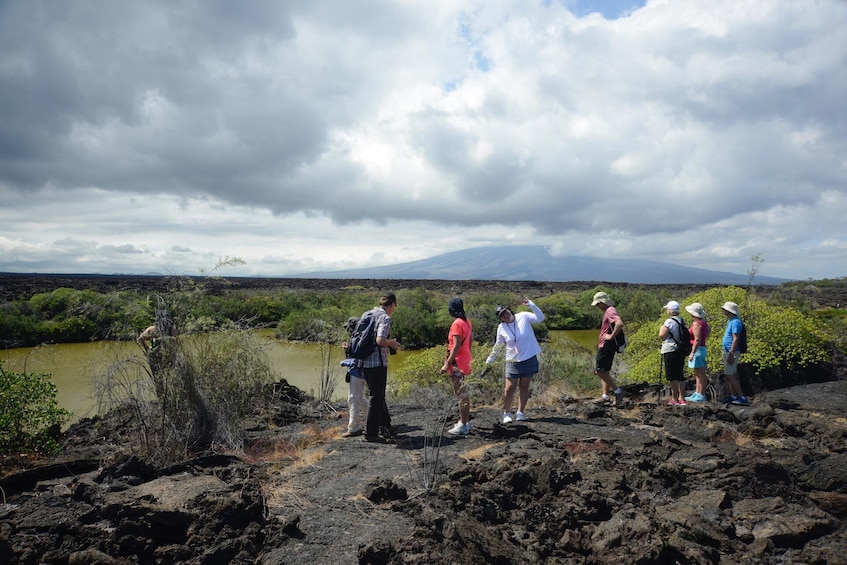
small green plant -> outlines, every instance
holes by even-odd
[[[548,389],[558,396],[567,395],[579,397],[590,393],[597,389],[599,381],[594,374],[595,352],[579,345],[569,337],[562,336],[542,344],[542,350],[541,361],[538,374],[533,380],[534,394],[541,394]]]
[[[57,449],[58,445],[54,436],[57,428],[67,421],[70,415],[68,411],[58,407],[56,386],[50,379],[50,374],[24,373],[6,371],[0,361],[0,453],[9,453],[20,450],[43,451],[51,451]]]
[[[405,360],[398,369],[392,373],[389,379],[389,386],[393,395],[398,397],[407,398],[419,387],[425,388],[442,385],[446,390],[451,388],[449,376],[439,373],[447,354],[446,344],[424,350]],[[468,378],[472,390],[483,393],[487,397],[493,390],[502,388],[502,383],[497,381],[496,386],[491,376],[494,370],[490,371],[487,379],[479,380],[474,377],[483,371],[485,360],[491,348],[474,342],[472,346],[472,354],[473,358],[472,371]],[[502,354],[499,361],[502,366]],[[502,375],[502,368],[498,372]]]

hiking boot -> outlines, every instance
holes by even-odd
[[[387,443],[385,438],[382,437],[378,435],[374,436],[364,435],[362,437],[362,441],[364,442],[375,443]]]
[[[463,436],[467,435],[470,431],[470,424],[463,424],[462,422],[458,422],[454,427],[450,429],[447,433],[451,435],[459,436]]]
[[[527,419],[523,412],[519,411],[518,411],[515,416],[515,420],[518,421],[526,421]]]
[[[361,436],[363,433],[363,429],[358,429],[360,430],[356,430],[352,431],[348,430],[342,433],[341,436],[343,438],[347,438]]]
[[[510,413],[504,413],[502,419],[502,423],[504,424],[508,424],[514,422]]]

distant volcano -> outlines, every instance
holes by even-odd
[[[499,246],[475,248],[452,252],[422,260],[378,267],[298,274],[288,278],[412,279],[429,280],[489,280],[542,281],[595,281],[646,284],[708,284],[747,285],[750,275],[693,268],[662,262],[637,259],[605,259],[580,256],[553,256],[545,246]],[[777,285],[789,280],[756,275],[755,284]]]

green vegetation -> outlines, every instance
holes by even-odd
[[[119,291],[105,294],[62,288],[0,305],[0,330],[5,346],[107,339],[130,340],[155,320],[161,336],[158,347],[128,359],[118,359],[99,379],[102,408],[121,408],[141,438],[148,456],[170,461],[188,452],[216,447],[237,448],[241,442],[240,425],[275,379],[250,329],[273,326],[280,339],[316,342],[324,347],[320,400],[327,401],[337,381],[337,363],[329,352],[347,337],[342,328],[348,318],[376,306],[381,293],[356,286],[331,291],[279,289],[271,291],[237,290],[218,278],[213,292],[202,279],[174,279],[174,288],[166,293]],[[594,350],[582,348],[568,339],[549,339],[550,330],[599,328],[602,312],[589,304],[595,291],[608,291],[625,323],[631,346],[620,358],[620,383],[660,380],[658,328],[663,319],[661,307],[670,297],[684,304],[700,301],[711,316],[708,368],[713,375],[721,371],[721,339],[725,323],[720,307],[727,299],[738,303],[750,333],[749,352],[742,360],[756,373],[776,374],[824,366],[831,360],[833,347],[843,347],[847,328],[847,310],[820,307],[819,299],[836,290],[842,295],[846,280],[789,283],[769,292],[767,298],[740,288],[714,288],[688,296],[673,288],[630,285],[600,287],[533,297],[547,318],[534,327],[543,347],[543,362],[532,394],[581,397],[594,394],[600,385],[593,373]],[[424,390],[450,391],[447,378],[439,373],[451,320],[446,307],[450,295],[425,289],[421,287],[395,289],[399,305],[393,316],[392,335],[409,349],[421,349],[388,380],[395,394],[410,398]],[[49,448],[49,428],[66,420],[67,414],[55,407],[55,388],[46,376],[3,372],[0,387],[3,408],[0,449]],[[498,325],[493,308],[500,303],[521,311],[523,297],[509,292],[471,292],[461,294],[474,327],[474,371],[469,380],[475,402],[495,402],[502,393],[503,356],[484,378],[479,378]],[[171,333],[161,323],[169,318],[179,331]]]
[[[174,289],[166,293],[123,291],[101,294],[88,290],[60,288],[22,300],[0,304],[0,345],[8,347],[105,339],[130,340],[153,321],[161,299],[165,298],[174,319],[178,319],[182,333],[206,332],[226,327],[252,328],[275,327],[280,338],[294,341],[333,342],[344,338],[341,328],[348,317],[359,315],[377,304],[380,293],[356,287],[333,290],[282,289],[269,291],[232,289],[220,278],[214,292],[208,290],[202,279],[174,279]],[[666,289],[637,287],[599,287],[576,293],[561,292],[533,298],[545,313],[546,321],[534,327],[540,339],[544,339],[549,330],[597,328],[602,314],[589,304],[597,289],[609,292],[630,329],[654,318],[658,307],[670,297]],[[450,295],[418,288],[396,289],[399,306],[394,315],[394,336],[408,349],[419,349],[441,345],[451,322],[446,307]],[[485,343],[493,339],[498,322],[493,313],[495,306],[502,303],[520,311],[523,297],[512,293],[471,292],[463,294],[468,315],[473,318],[476,340]]]
[[[400,368],[392,373],[389,383],[392,394],[401,397],[409,397],[418,387],[443,387],[447,390],[451,390],[450,380],[448,376],[438,372],[447,356],[446,337],[445,329],[445,345],[425,349],[404,362]],[[490,346],[484,346],[476,341],[472,346],[472,354],[473,358],[472,373],[469,379],[469,386],[488,397],[496,394],[503,387],[501,383],[493,378],[494,370],[480,380],[479,376],[484,367],[484,361],[490,350]]]
[[[6,371],[0,360],[0,454],[9,454],[20,450],[50,452],[57,448],[56,438],[60,426],[67,421],[69,414],[66,410],[58,408],[56,397],[57,391],[48,374],[24,373]]]

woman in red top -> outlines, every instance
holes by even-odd
[[[465,313],[463,302],[460,298],[454,298],[449,301],[448,310],[454,320],[449,331],[448,340],[448,354],[440,372],[449,374],[458,404],[460,418],[458,423],[448,431],[449,434],[462,436],[466,435],[471,431],[470,416],[470,405],[468,388],[464,381],[465,377],[470,373],[472,359],[471,354],[472,332],[472,326]]]
[[[685,307],[686,311],[694,317],[690,330],[692,349],[688,359],[688,367],[693,369],[696,381],[695,393],[685,398],[685,402],[704,402],[708,400],[706,393],[709,383],[706,371],[706,358],[707,354],[706,341],[710,332],[710,327],[706,320],[706,313],[701,303],[693,303]]]

